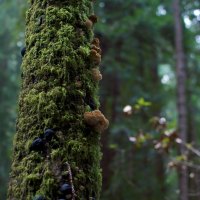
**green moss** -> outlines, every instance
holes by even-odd
[[[101,171],[99,165],[99,161],[101,156],[99,145],[99,135],[86,127],[83,117],[84,112],[91,109],[83,102],[87,91],[98,105],[99,103],[97,94],[98,86],[92,79],[90,70],[94,67],[89,58],[91,42],[93,39],[93,32],[85,27],[84,23],[93,12],[92,7],[92,1],[88,0],[74,0],[70,1],[66,0],[58,1],[52,0],[36,1],[31,1],[31,5],[27,13],[26,43],[27,51],[21,67],[23,76],[22,81],[21,91],[19,99],[19,113],[17,125],[17,131],[14,143],[14,151],[11,178],[8,195],[8,199],[13,200],[22,199],[31,200],[37,195],[44,195],[48,200],[57,199],[59,194],[59,188],[63,181],[70,181],[61,179],[67,171],[66,162],[70,164],[72,171],[74,187],[77,195],[77,199],[86,200],[93,196],[98,200],[101,186]],[[45,152],[39,152],[29,151],[30,146],[35,138],[42,134],[46,128],[56,128],[56,136],[51,142],[45,143]],[[77,81],[82,83],[77,86]]]

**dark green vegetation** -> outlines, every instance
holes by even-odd
[[[165,153],[155,150],[156,144],[153,140],[160,140],[160,133],[165,131],[154,125],[157,119],[153,116],[166,118],[168,129],[176,129],[177,125],[176,98],[175,44],[174,23],[172,8],[172,1],[146,0],[128,0],[124,1],[118,0],[100,0],[95,2],[95,12],[99,17],[99,23],[95,26],[96,36],[100,38],[103,58],[100,68],[104,78],[101,82],[101,105],[100,109],[109,117],[111,126],[107,132],[102,135],[103,151],[104,155],[102,163],[103,171],[103,190],[101,196],[101,200],[130,200],[134,199],[147,200],[178,200],[178,177],[176,172],[177,162],[186,160],[184,156],[180,156],[176,151],[177,146],[173,149],[168,148],[169,138],[164,138],[161,143]],[[59,62],[63,62],[68,58],[55,60],[53,56],[46,56],[52,51],[62,57],[64,48],[68,48],[64,53],[76,55],[70,48],[71,43],[76,37],[70,34],[70,41],[65,41],[65,45],[59,43],[60,39],[55,36],[55,48],[40,47],[47,39],[51,33],[53,37],[55,33],[53,23],[49,29],[38,37],[35,37],[43,27],[43,9],[41,5],[41,12],[35,14],[29,22],[31,26],[29,31],[35,30],[33,38],[29,38],[29,44],[26,44],[28,50],[24,58],[28,67],[23,66],[26,72],[23,76],[23,82],[29,83],[26,89],[38,89],[32,92],[24,105],[31,104],[27,112],[33,112],[35,103],[37,101],[39,92],[41,92],[40,103],[37,108],[41,113],[39,126],[35,129],[30,124],[29,129],[25,127],[27,144],[24,153],[31,156],[37,156],[39,163],[48,153],[46,149],[54,152],[53,156],[62,155],[64,151],[56,151],[56,145],[61,133],[67,133],[63,129],[71,119],[71,112],[60,115],[63,111],[58,109],[60,113],[53,112],[52,103],[47,104],[42,100],[46,99],[62,103],[64,99],[60,98],[64,93],[68,97],[68,91],[52,90],[57,83],[53,81],[54,77],[65,80],[67,74],[57,73]],[[0,2],[0,8],[5,12],[0,12],[1,20],[6,25],[1,25],[0,35],[1,39],[0,58],[0,89],[1,93],[0,100],[0,116],[1,120],[0,145],[1,158],[0,183],[1,194],[0,199],[5,199],[6,184],[8,177],[9,159],[12,137],[14,132],[15,106],[18,85],[20,48],[24,46],[17,47],[17,42],[21,40],[21,35],[24,18],[18,14],[24,5],[24,1],[5,0]],[[186,55],[185,63],[187,68],[187,100],[188,122],[187,139],[188,143],[193,143],[195,147],[199,147],[199,122],[200,118],[199,91],[200,53],[199,36],[200,32],[199,23],[199,1],[183,0],[181,4],[182,24],[184,35],[183,45]],[[199,157],[189,154],[188,162],[190,166],[188,176],[189,200],[199,200]],[[35,151],[29,152],[32,142],[43,134],[46,128],[56,128],[57,122],[61,123],[64,116],[68,117],[56,132],[58,138],[54,137],[49,142],[44,144],[44,151]],[[88,105],[87,111],[95,110],[99,104],[97,98],[89,98],[94,95],[86,92],[83,96],[83,102],[80,102],[80,107]],[[47,66],[37,71],[37,78],[31,70],[44,63],[44,57],[50,59],[52,72]],[[75,69],[80,70],[82,64],[76,65],[89,50],[86,44],[76,58],[75,66],[80,66]],[[123,114],[123,108],[127,105],[135,105],[133,114],[128,116]],[[74,97],[83,94],[76,93],[76,87],[73,83],[73,76],[67,82]],[[29,185],[33,181],[40,182],[37,176],[26,176],[24,170],[23,175]],[[51,169],[44,175],[44,180],[49,181],[48,185],[54,185],[51,181]],[[38,83],[47,71],[53,76],[45,78],[50,80],[46,86],[46,81]],[[65,39],[65,31],[74,31],[65,26],[61,31],[58,26],[59,33]],[[60,19],[49,17],[48,20],[62,20],[66,18],[65,14]],[[137,143],[129,142],[129,137],[137,138]],[[83,147],[73,141],[71,146]],[[94,80],[100,80],[101,76],[95,71],[97,75]],[[74,113],[80,113],[81,109],[74,108]],[[38,163],[33,175],[41,167]],[[70,13],[66,14],[69,18],[73,24],[74,18],[70,18]],[[145,101],[151,102],[151,106],[145,106]],[[65,107],[71,108],[71,104],[67,101]],[[60,191],[63,182],[55,191]],[[69,138],[74,134],[70,131]],[[80,143],[81,137],[76,138]],[[82,150],[76,147],[77,152]],[[46,163],[43,168],[48,168]],[[20,1],[21,7],[17,6]],[[33,44],[34,48],[28,47]],[[63,9],[60,14],[65,13]],[[82,21],[87,18],[83,17]],[[81,37],[77,38],[82,41]],[[37,38],[41,38],[41,42]]]

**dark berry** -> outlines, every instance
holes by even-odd
[[[40,138],[38,138],[34,140],[31,145],[30,148],[31,152],[32,150],[35,151],[42,151],[44,148],[44,141]]]
[[[21,50],[21,55],[23,58],[26,52],[26,47],[23,47]]]
[[[72,188],[71,185],[70,185],[66,183],[62,185],[60,189],[61,192],[66,195],[69,194],[73,193],[72,192]]]
[[[54,135],[55,133],[55,131],[51,129],[46,129],[44,133],[44,136],[45,140],[50,141]]]

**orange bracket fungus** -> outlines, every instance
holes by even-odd
[[[100,133],[107,129],[109,124],[109,122],[101,112],[102,111],[96,110],[95,111],[89,112],[85,112],[84,115],[84,119],[86,123],[87,124],[93,128],[96,132]]]

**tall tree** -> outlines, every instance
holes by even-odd
[[[101,50],[99,47],[99,40],[93,36],[92,28],[97,19],[93,12],[93,2],[90,0],[65,0],[61,1],[51,0],[32,0],[26,18],[26,49],[23,49],[22,54],[24,58],[22,65],[22,83],[19,101],[19,114],[17,124],[17,132],[15,137],[13,161],[8,194],[8,200],[21,199],[31,200],[34,199],[45,199],[49,200],[62,198],[63,199],[99,199],[99,194],[101,187],[101,173],[99,165],[99,161],[101,156],[100,152],[99,143],[100,134],[108,125],[108,121],[98,109],[99,104],[97,95],[98,85],[98,81],[102,78],[98,68],[101,58]]]
[[[174,0],[174,14],[175,36],[176,58],[176,65],[177,87],[177,99],[178,121],[178,128],[180,137],[185,144],[187,141],[187,114],[186,93],[186,70],[185,57],[183,45],[183,38],[182,19],[181,14],[180,1],[178,0]],[[188,179],[187,168],[186,166],[182,166],[180,170],[180,186],[180,200],[188,200]],[[185,155],[186,151],[185,146],[181,146],[180,149],[181,154]]]

